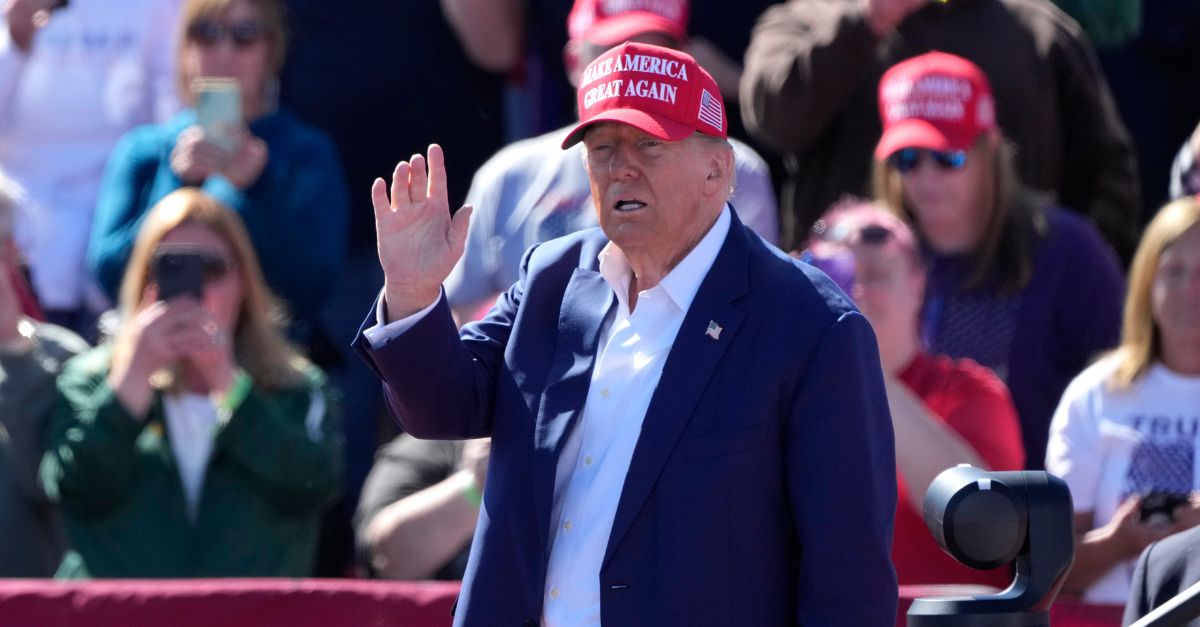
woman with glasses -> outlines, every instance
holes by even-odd
[[[90,267],[111,298],[116,298],[118,285],[131,252],[135,232],[149,207],[179,187],[196,186],[233,209],[244,220],[270,286],[284,301],[293,317],[289,336],[308,344],[317,314],[343,260],[348,216],[348,197],[339,160],[329,138],[276,106],[277,78],[286,51],[286,32],[277,0],[189,0],[182,6],[178,55],[178,89],[190,108],[164,124],[137,128],[126,135],[111,155],[100,194],[88,254]],[[205,92],[198,92],[196,79],[227,79],[220,97],[202,103]],[[205,121],[231,115],[237,120],[231,129]],[[228,110],[240,101],[240,112]]]
[[[806,257],[838,283],[869,321],[876,335],[894,434],[898,485],[892,556],[899,585],[976,584],[1005,588],[1012,579],[1009,568],[979,571],[960,564],[936,545],[921,514],[927,487],[941,471],[962,463],[993,471],[1022,469],[1024,461],[1018,418],[1008,391],[993,373],[968,359],[953,359],[925,352],[917,332],[926,278],[920,248],[912,231],[898,217],[875,205],[849,201],[826,212],[810,240]]]
[[[68,362],[58,382],[59,398],[40,475],[47,495],[61,506],[72,548],[59,568],[59,577],[146,577],[307,576],[312,574],[320,517],[340,490],[341,456],[334,401],[322,373],[295,352],[282,336],[279,319],[244,227],[235,214],[201,191],[186,188],[168,195],[143,219],[119,293],[121,321],[114,341]]]
[[[880,79],[879,104],[884,130],[875,152],[874,179],[879,200],[914,228],[926,257],[928,277],[920,330],[928,351],[956,358],[969,358],[993,370],[1009,387],[1020,418],[1027,465],[1033,469],[1042,465],[1050,418],[1063,389],[1099,352],[1114,346],[1118,336],[1123,279],[1117,258],[1093,224],[1030,194],[1017,184],[1012,147],[995,124],[995,107],[989,82],[980,69],[965,59],[944,53],[928,53],[895,65]]]
[[[1152,542],[1200,524],[1200,465],[1196,465],[1200,442],[1200,200],[1192,195],[1165,205],[1147,227],[1132,263],[1119,347],[1071,381],[1052,420],[1046,467],[1068,483],[1073,497],[1076,556],[1062,589],[1065,593],[1080,594],[1091,602],[1120,604],[1126,602],[1138,555]]]

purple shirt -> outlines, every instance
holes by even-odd
[[[922,326],[929,351],[957,358],[970,358],[991,369],[1008,385],[1020,417],[1028,469],[1039,469],[1043,466],[1050,419],[1067,384],[1102,352],[1116,346],[1119,339],[1125,283],[1117,257],[1092,223],[1085,218],[1054,207],[1043,209],[1048,227],[1034,244],[1034,268],[1028,285],[1013,294],[999,295],[995,288],[962,289],[971,267],[966,256],[927,255],[929,275]]]

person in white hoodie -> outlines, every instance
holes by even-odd
[[[114,144],[128,130],[138,125],[164,120],[179,110],[174,68],[178,0],[6,0],[0,20],[0,166],[26,189],[35,210],[19,214],[15,227],[17,240],[27,257],[35,293],[49,320],[86,333],[97,313],[109,305],[85,270],[85,255],[100,178]]]

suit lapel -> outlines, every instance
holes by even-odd
[[[615,303],[615,297],[610,286],[596,270],[576,267],[564,293],[558,320],[556,349],[547,378],[549,382],[542,394],[536,418],[534,437],[534,493],[540,530],[544,534],[548,533],[558,457],[568,435],[577,423],[586,399],[592,371],[598,352],[598,342],[601,326]],[[543,537],[543,546],[548,546],[548,538]]]
[[[671,349],[647,411],[627,474],[611,531],[604,559],[609,560],[646,500],[701,397],[722,356],[738,331],[744,315],[732,302],[747,292],[749,252],[744,226],[734,217],[724,244],[691,304]],[[710,322],[720,327],[709,334]]]

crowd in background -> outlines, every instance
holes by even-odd
[[[349,347],[383,282],[366,195],[373,181],[434,141],[446,149],[451,206],[474,206],[465,253],[443,288],[460,325],[478,318],[515,279],[528,247],[597,224],[581,146],[558,148],[575,120],[575,87],[587,64],[626,39],[686,50],[711,72],[728,104],[737,175],[732,206],[759,236],[827,272],[856,303],[875,328],[896,438],[900,490],[893,555],[901,584],[977,583],[1004,587],[1009,571],[972,572],[936,549],[920,515],[924,489],[940,470],[962,462],[995,470],[1044,468],[1066,479],[1074,497],[1077,558],[1064,590],[1095,602],[1125,603],[1139,554],[1156,541],[1200,524],[1200,10],[1193,1],[907,0],[457,0],[394,2],[277,0],[5,0],[0,42],[0,528],[19,541],[0,546],[0,577],[364,576],[417,579],[462,577],[487,472],[488,442],[428,442],[402,434],[383,416],[380,385]],[[239,123],[219,138],[208,126],[194,86],[204,77],[236,80]],[[162,298],[169,263],[196,262],[200,293]]]

